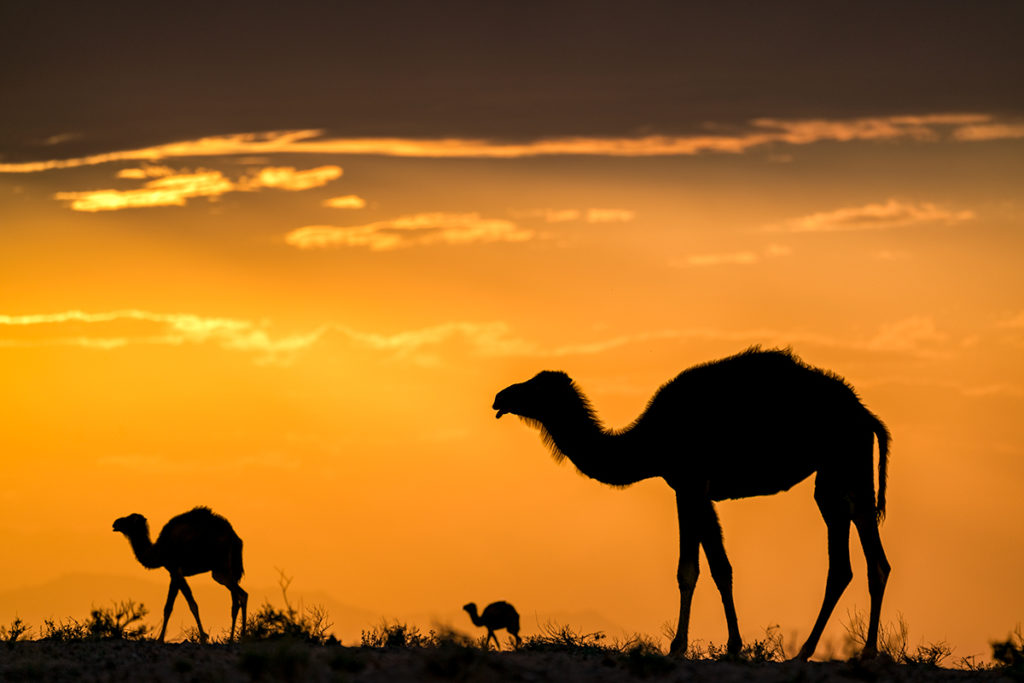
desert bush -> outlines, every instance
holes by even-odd
[[[115,602],[110,608],[93,608],[88,619],[82,621],[72,618],[64,620],[45,619],[40,635],[40,640],[47,641],[67,642],[87,640],[143,640],[146,636],[150,628],[140,622],[149,613],[143,604],[137,604],[130,600]]]
[[[93,608],[88,619],[83,625],[88,638],[108,640],[138,640],[144,638],[148,630],[147,626],[140,622],[149,612],[142,603],[137,605],[131,600],[115,602],[111,608]]]
[[[65,620],[44,619],[44,623],[40,635],[40,640],[47,641],[67,642],[74,641],[83,640],[87,638],[89,632],[85,624],[73,618],[69,618]]]
[[[301,605],[297,608],[293,607],[288,598],[287,591],[293,579],[280,572],[279,584],[281,588],[284,605],[284,609],[277,609],[267,601],[246,622],[246,640],[253,641],[285,639],[291,639],[317,645],[338,644],[338,639],[328,632],[332,626],[325,608],[319,604],[305,609]]]
[[[1013,634],[1006,641],[997,641],[992,643],[993,655],[994,662],[1016,674],[1018,678],[1024,677],[1024,632],[1019,624]]]
[[[361,643],[362,647],[383,648],[420,648],[438,645],[438,635],[434,630],[430,630],[427,634],[423,634],[415,625],[411,626],[397,621],[390,622],[385,619],[377,626],[361,631]]]
[[[15,617],[9,626],[4,626],[0,625],[0,640],[10,644],[15,642],[30,633],[31,629],[20,617]]]

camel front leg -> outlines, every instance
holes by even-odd
[[[739,630],[733,595],[732,568],[725,551],[721,526],[712,501],[709,500],[704,514],[701,535],[701,541],[709,566],[712,577],[720,593],[727,622],[728,633],[727,652],[731,655],[739,655],[742,649],[742,641]]]
[[[178,578],[172,574],[167,597],[164,608],[163,617],[163,622],[161,630],[157,639],[160,643],[164,641],[167,627],[179,589],[178,582]]]
[[[232,600],[232,620],[229,640],[234,640],[236,619],[240,608],[242,615],[240,633],[240,638],[244,638],[245,634],[247,615],[247,593],[236,584],[231,588]]]
[[[680,609],[676,634],[670,646],[670,655],[685,656],[688,649],[688,629],[692,599],[699,572],[699,556],[700,536],[699,531],[700,507],[689,501],[683,501],[681,495],[677,494],[677,508],[679,519],[680,547],[677,580],[680,592]]]
[[[196,621],[199,632],[201,643],[207,643],[208,637],[203,628],[200,620],[198,606],[187,583],[183,577],[180,580],[180,589],[187,601],[191,611]]]

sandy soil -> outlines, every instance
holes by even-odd
[[[672,660],[664,657],[611,654],[582,655],[559,652],[489,652],[461,647],[380,649],[308,645],[282,641],[229,645],[161,644],[149,641],[76,642],[64,643],[29,641],[0,646],[0,681],[241,681],[355,681],[376,682],[427,681],[613,682],[628,681],[693,681],[738,682],[895,681],[922,682],[1013,681],[1007,674],[996,671],[973,672],[918,666],[899,666],[889,663],[809,663],[761,664]]]

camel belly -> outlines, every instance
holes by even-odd
[[[712,467],[708,474],[708,487],[709,497],[714,500],[734,499],[773,494],[787,490],[808,477],[816,471],[816,467],[811,463],[801,462],[780,463],[774,462],[771,467],[759,467],[744,463],[745,467],[737,465],[722,467]]]

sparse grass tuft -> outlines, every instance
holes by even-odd
[[[784,648],[781,630],[777,624],[765,628],[765,637],[745,642],[740,653],[732,656],[728,651],[726,645],[717,645],[710,641],[697,640],[690,643],[685,656],[689,659],[707,661],[734,661],[754,663],[779,662],[784,662],[787,658]]]
[[[896,623],[879,623],[878,648],[880,654],[887,657],[894,663],[915,666],[941,667],[944,661],[952,655],[953,649],[944,641],[933,643],[922,643],[912,652],[908,650],[909,636],[909,628],[905,619],[901,613],[897,613]],[[847,612],[847,620],[844,624],[847,634],[845,649],[846,656],[852,659],[862,650],[866,641],[867,627],[867,619],[861,611]]]
[[[580,632],[567,625],[558,625],[553,622],[548,622],[541,627],[541,634],[528,637],[523,641],[522,650],[531,651],[543,651],[548,652],[557,651],[588,655],[609,653],[613,648],[603,642],[606,638],[605,634],[600,631],[585,633]]]

